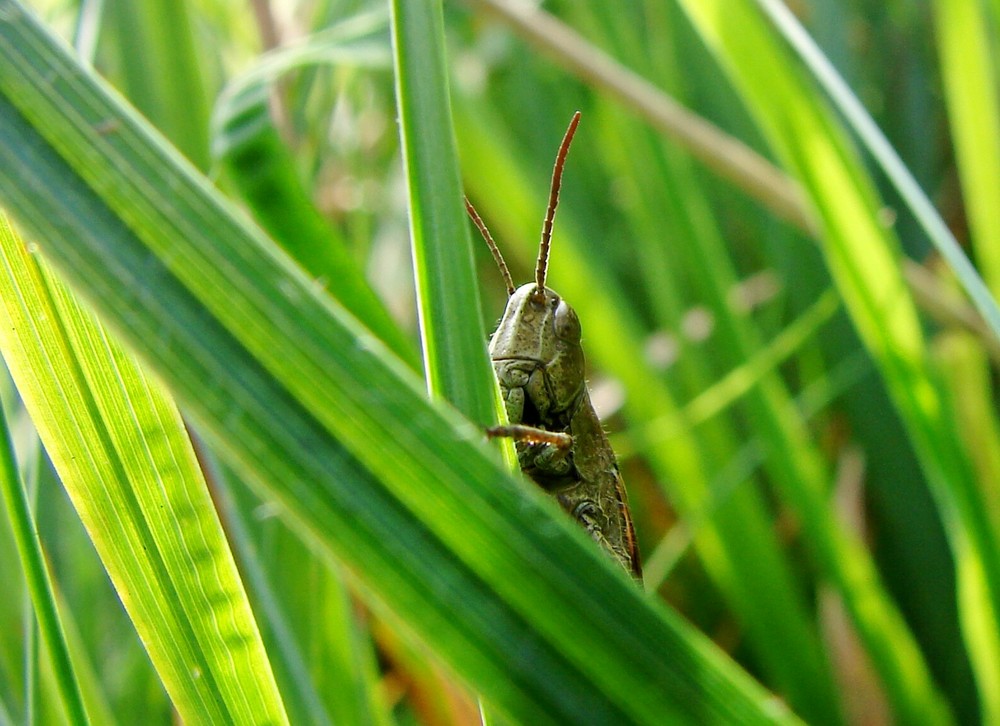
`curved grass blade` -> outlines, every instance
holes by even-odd
[[[54,280],[13,233],[0,235],[4,264],[0,284],[6,324],[0,334],[0,349],[51,458],[180,714],[187,720],[209,719],[239,722],[287,722],[257,629],[180,416],[162,390],[83,312],[62,285]]]
[[[1000,338],[1000,308],[946,225],[903,162],[857,98],[791,13],[777,0],[754,0],[794,49],[835,103],[906,202],[936,248],[952,268],[965,290],[995,336]]]
[[[938,376],[930,362],[914,306],[903,282],[898,241],[878,220],[878,204],[871,182],[841,131],[814,89],[808,86],[783,45],[768,27],[755,3],[741,2],[725,4],[684,2],[688,14],[735,80],[772,144],[809,194],[823,230],[823,248],[830,270],[860,335],[876,361],[932,487],[955,553],[961,584],[961,607],[967,633],[977,633],[967,641],[986,683],[998,659],[995,613],[1000,611],[1000,557],[966,458],[955,433],[955,422]],[[916,673],[909,662],[868,646],[901,719],[945,718],[926,673]],[[862,636],[882,638],[886,630],[867,620],[867,614],[857,610],[852,614]],[[973,271],[965,282],[987,318],[994,303],[975,292],[983,285]],[[946,246],[942,250],[963,277],[962,267],[970,268],[963,254],[950,255]],[[864,583],[854,578],[851,587],[862,587]],[[899,623],[882,624],[899,631]]]

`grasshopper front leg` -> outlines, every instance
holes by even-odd
[[[487,429],[488,438],[510,437],[523,446],[541,447],[540,451],[524,452],[520,459],[528,465],[526,470],[535,472],[535,481],[552,483],[552,475],[560,477],[559,481],[566,482],[565,476],[572,468],[571,456],[575,437],[567,433],[520,424],[510,424]],[[569,485],[554,488],[552,492],[563,509],[579,523],[593,539],[621,563],[625,569],[636,573],[638,568],[638,558],[626,548],[610,539],[607,534],[613,528],[600,503],[590,496],[593,488],[575,479],[569,479]],[[543,471],[547,477],[538,476]]]
[[[511,424],[489,428],[486,433],[489,438],[508,437],[520,444],[518,452],[522,467],[533,467],[550,476],[563,476],[570,472],[572,465],[570,457],[574,441],[571,435],[563,432],[553,431],[522,424]],[[541,447],[541,450],[526,451],[523,446]]]
[[[544,444],[567,450],[571,448],[573,443],[573,437],[566,433],[551,431],[531,426],[516,424],[491,427],[486,432],[489,438],[506,437],[518,441],[534,444]]]

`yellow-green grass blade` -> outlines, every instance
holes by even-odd
[[[995,52],[996,31],[989,23],[985,10],[979,3],[939,0],[933,4],[942,78],[964,201],[979,269],[994,296],[1000,295],[1000,206],[997,195],[1000,185],[1000,103]]]
[[[820,97],[805,81],[780,39],[773,34],[753,2],[721,3],[685,3],[685,8],[738,86],[778,154],[808,192],[823,232],[823,249],[832,274],[861,337],[875,359],[933,489],[952,544],[961,583],[960,600],[967,641],[983,684],[992,681],[998,650],[995,614],[1000,591],[998,554],[968,462],[957,441],[954,418],[927,353],[916,312],[901,278],[898,241],[878,220],[878,204],[865,171]],[[889,654],[872,650],[895,706],[912,717],[926,719],[940,712],[925,673],[917,672],[909,662],[889,661]],[[859,630],[866,628],[863,612],[853,613]]]
[[[788,9],[779,0],[754,0],[757,4],[792,46],[878,163],[910,209],[928,237],[952,269],[986,324],[996,337],[1000,337],[1000,307],[944,222],[901,159],[854,94]]]
[[[929,386],[913,386],[904,376],[896,376],[896,394],[905,401],[896,405],[905,412],[908,404],[917,412],[902,416],[929,480],[956,559],[959,610],[965,641],[984,699],[987,720],[993,720],[1000,709],[1000,697],[993,687],[1000,675],[1000,632],[995,617],[1000,608],[1000,555],[997,532],[990,525],[972,467],[958,442],[958,423],[947,396],[928,397]],[[897,154],[845,83],[785,7],[774,0],[756,0],[820,83],[890,179],[974,303],[995,336],[1000,336],[1000,306]],[[989,81],[994,75],[980,22],[970,3],[961,8],[948,8],[949,20],[963,26],[968,33],[967,71],[972,78],[958,78],[954,57],[943,58],[945,84],[961,86],[947,89],[951,114],[959,119],[957,148],[965,186],[974,175],[985,178],[968,167],[973,135],[988,136],[981,154],[985,165],[997,157],[995,131],[997,127],[995,90]],[[974,197],[969,214],[975,232],[992,236],[995,213],[988,189],[967,190]],[[922,375],[940,390],[944,375],[927,365]],[[970,121],[968,112],[956,109],[960,103],[975,103],[983,116]],[[990,98],[958,100],[972,86]],[[992,275],[992,262],[987,258],[984,272]],[[941,44],[965,42],[946,37]],[[882,373],[892,393],[890,374]]]
[[[934,5],[939,60],[965,210],[968,218],[972,248],[986,284],[995,297],[1000,291],[1000,206],[997,202],[1000,185],[1000,101],[997,94],[997,79],[995,33],[983,6],[973,2],[939,2]],[[995,478],[998,457],[996,416],[984,402],[992,399],[992,393],[985,379],[990,368],[964,336],[954,335],[940,344],[942,366],[959,413],[957,421],[978,478],[984,510],[990,515],[989,523],[995,536],[998,531]],[[1000,692],[994,686],[1000,678],[1000,666],[996,664],[997,651],[991,647],[980,648],[975,645],[982,638],[988,643],[997,639],[994,634],[973,631],[966,635],[974,661],[985,722],[1000,717]],[[966,608],[976,607],[979,586],[966,580],[964,585],[972,590],[964,603]]]
[[[994,391],[990,381],[990,369],[980,348],[968,334],[953,332],[936,341],[934,347],[935,358],[940,364],[948,394],[956,410],[956,422],[964,447],[974,468],[984,516],[993,532],[1000,531],[1000,430],[993,402]],[[994,720],[993,715],[1000,714],[1000,692],[995,686],[1000,680],[1000,667],[989,648],[989,641],[993,636],[987,623],[981,623],[979,627],[988,629],[968,632],[965,637],[973,643],[969,649],[975,665],[984,723]],[[964,607],[976,607],[975,600],[983,596],[976,583],[967,581],[958,585],[977,589],[965,593]],[[986,642],[981,650],[975,645],[980,638]]]
[[[0,349],[51,458],[180,714],[187,720],[202,718],[230,722],[279,723],[287,721],[252,614],[179,414],[159,384],[141,373],[134,360],[113,343],[19,238],[7,233],[1,239],[4,263],[1,285],[6,324],[0,334]]]
[[[630,582],[554,504],[510,476],[474,426],[443,404],[430,405],[419,382],[383,345],[312,284],[274,244],[233,216],[218,195],[134,115],[112,100],[102,84],[73,63],[14,1],[1,0],[0,10],[0,166],[18,176],[0,176],[0,199],[32,233],[43,251],[171,388],[241,476],[258,485],[362,583],[371,603],[426,642],[505,714],[534,723],[774,722],[794,719],[704,638],[667,610],[646,601]]]
[[[940,362],[951,397],[955,403],[961,435],[974,466],[990,520],[995,530],[1000,530],[1000,425],[993,402],[994,393],[990,370],[982,350],[974,338],[965,333],[956,331],[941,337],[934,345],[935,356]]]
[[[30,594],[42,641],[55,676],[58,698],[63,717],[74,723],[89,723],[80,688],[74,672],[64,631],[57,609],[54,590],[44,563],[44,555],[32,514],[29,507],[27,493],[20,478],[14,455],[6,414],[0,410],[0,486],[2,497]],[[0,212],[0,238],[13,237],[13,232],[4,216]]]

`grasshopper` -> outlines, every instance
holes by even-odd
[[[544,220],[534,282],[515,288],[510,272],[492,236],[467,198],[466,209],[485,239],[502,274],[509,296],[505,312],[489,343],[489,351],[504,400],[509,425],[487,429],[490,437],[509,437],[514,439],[521,470],[547,492],[627,571],[642,582],[640,559],[624,484],[613,451],[593,407],[584,380],[584,355],[581,343],[581,325],[575,312],[557,293],[545,286],[551,235],[565,160],[581,114],[575,113],[560,145],[553,171],[548,208]]]

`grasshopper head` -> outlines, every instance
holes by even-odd
[[[508,414],[512,421],[535,424],[540,422],[523,419],[528,403],[544,420],[548,415],[568,412],[584,390],[584,359],[580,342],[581,334],[580,324],[575,312],[553,291],[545,286],[554,215],[557,207],[565,160],[580,118],[580,112],[575,112],[558,151],[553,171],[548,205],[543,224],[534,281],[515,289],[509,270],[489,231],[470,202],[465,200],[467,211],[487,242],[504,279],[509,296],[505,313],[490,342],[490,353],[501,386],[504,390],[523,389],[523,395],[517,395],[518,404],[509,402]]]
[[[584,358],[581,342],[581,326],[575,311],[555,292],[547,288],[539,289],[534,282],[519,287],[510,297],[503,317],[490,342],[490,356],[497,368],[516,368],[529,376],[527,392],[534,405],[542,415],[568,410],[584,389]]]

